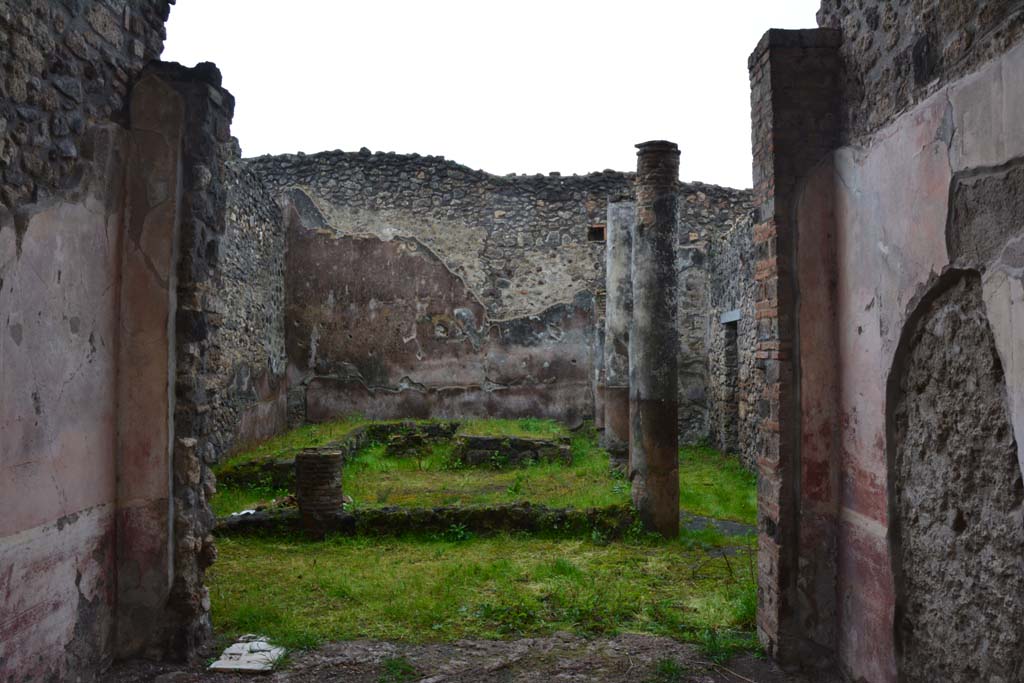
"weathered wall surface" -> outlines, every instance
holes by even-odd
[[[975,70],[990,59],[1003,53],[1024,34],[1024,4],[1017,0],[914,0],[903,2],[880,0],[823,0],[817,17],[819,26],[842,30],[844,38],[841,52],[844,63],[843,90],[847,105],[843,114],[844,133],[849,141],[881,129],[898,114],[924,99],[946,84]]]
[[[161,80],[147,74],[132,87],[130,107],[132,125],[125,174],[125,219],[123,224],[118,349],[118,443],[114,454],[117,476],[117,655],[128,656],[155,647],[163,640],[162,620],[173,577],[171,570],[173,558],[170,470],[173,444],[175,312],[181,186],[179,170],[186,109],[177,94]]]
[[[992,283],[998,278],[1011,278],[1019,272],[998,262],[1004,243],[1020,235],[1021,224],[1000,230],[1002,240],[981,258],[949,251],[961,242],[946,238],[958,225],[949,214],[950,188],[962,184],[958,179],[990,174],[987,169],[1024,157],[1024,135],[1011,103],[1024,96],[1024,84],[1003,77],[1024,69],[1024,50],[1020,46],[971,77],[950,85],[883,130],[870,150],[844,149],[835,154],[838,279],[837,310],[840,345],[839,409],[841,432],[843,522],[840,526],[840,547],[853,547],[859,538],[861,553],[840,556],[840,595],[861,595],[860,601],[847,601],[842,657],[852,671],[870,672],[871,680],[891,679],[896,663],[867,634],[873,630],[892,632],[894,589],[889,569],[891,558],[885,531],[887,526],[886,493],[890,475],[886,459],[884,382],[910,305],[929,281],[951,262],[987,270],[985,289],[990,306],[1010,308],[1009,293],[993,294]],[[1005,331],[1001,341],[1024,334],[1017,317],[992,326]],[[1008,370],[1011,386],[1019,384],[1019,376]],[[864,592],[866,578],[878,589]]]
[[[129,87],[144,63],[160,54],[169,2],[116,2],[48,3],[15,1],[0,4],[0,59],[5,75],[0,84],[0,240],[0,420],[0,667],[6,680],[92,680],[117,652],[116,613],[121,587],[118,568],[119,536],[134,504],[146,499],[148,492],[131,490],[129,500],[118,482],[120,388],[117,381],[123,323],[120,282],[124,266],[125,189],[123,179],[134,142],[126,131],[110,121],[122,121]],[[165,373],[162,384],[165,397],[169,381]],[[157,249],[158,240],[139,247]],[[168,420],[165,400],[162,425]]]
[[[607,195],[629,192],[633,179],[627,174],[608,172],[586,176],[493,176],[434,157],[364,152],[349,154],[339,152],[251,159],[248,166],[278,195],[285,193],[303,229],[290,229],[288,266],[288,353],[293,407],[300,405],[305,385],[306,418],[323,419],[352,411],[379,416],[424,415],[540,415],[576,422],[594,415],[594,294],[603,286],[603,243],[588,240],[590,228],[604,225]]]
[[[259,308],[283,310],[283,282],[275,289],[263,286],[280,276],[282,232],[267,243],[249,237],[260,220],[279,221],[279,214],[242,213],[226,232],[229,132],[233,102],[211,64],[191,69],[154,62],[141,74],[134,61],[120,62],[115,48],[133,40],[141,4],[75,3],[73,9],[95,19],[116,11],[119,23],[105,24],[85,41],[96,48],[77,65],[60,62],[64,43],[39,43],[52,50],[53,74],[69,73],[79,78],[81,91],[100,97],[104,87],[120,92],[118,83],[131,82],[127,127],[88,118],[110,114],[86,102],[86,129],[72,141],[79,153],[68,178],[51,177],[55,187],[33,180],[34,204],[23,203],[24,194],[6,192],[22,202],[0,212],[0,299],[5,314],[0,348],[0,488],[0,564],[0,668],[14,680],[94,680],[114,656],[192,656],[210,632],[209,604],[202,573],[215,556],[207,501],[214,488],[209,466],[221,447],[217,426],[225,365],[257,355],[233,325]],[[55,33],[81,26],[46,3],[0,10],[0,17],[25,31],[40,31],[35,19],[48,18]],[[280,316],[272,313],[249,323],[274,346],[280,374],[284,340]],[[26,140],[15,130],[16,155],[37,153],[42,137]],[[244,293],[245,269],[268,269],[255,292]],[[22,119],[53,127],[53,119],[33,117],[29,105],[17,110]],[[229,406],[245,424],[244,397]],[[120,72],[110,82],[100,83],[107,67]],[[270,366],[274,352],[266,350],[257,361]],[[7,169],[5,191],[19,178]],[[28,75],[31,94],[43,81]],[[71,79],[57,87],[72,91]]]
[[[557,305],[531,316],[494,322],[464,282],[422,244],[406,237],[383,241],[374,236],[341,236],[327,229],[305,225],[296,220],[290,227],[287,276],[288,355],[293,374],[310,378],[306,401],[307,419],[322,420],[346,413],[359,413],[372,417],[540,416],[577,423],[592,413],[593,299],[584,291],[570,303]]]
[[[223,320],[219,315],[221,250],[230,251],[227,214],[230,172],[225,161],[233,152],[230,127],[234,106],[233,97],[221,87],[221,75],[215,66],[206,62],[189,69],[173,63],[155,63],[147,71],[171,88],[185,107],[179,174],[181,186],[180,221],[175,289],[173,419],[171,477],[173,523],[173,582],[161,616],[163,636],[159,644],[163,655],[179,658],[192,657],[211,634],[210,601],[204,582],[205,570],[217,557],[212,531],[215,520],[207,502],[215,489],[211,466],[218,456],[218,426],[216,422],[220,399],[218,344]]]
[[[571,302],[578,292],[598,290],[603,284],[603,244],[587,240],[589,227],[604,224],[607,196],[632,192],[632,175],[610,171],[584,176],[495,176],[434,157],[363,152],[357,153],[328,152],[312,155],[290,155],[249,159],[248,164],[276,194],[295,188],[306,194],[329,227],[341,235],[372,235],[384,240],[400,237],[414,238],[439,257],[484,305],[491,319],[507,319],[541,312],[555,304]]]
[[[1019,340],[1024,336],[1018,247],[1024,227],[1020,219],[1018,168],[1024,159],[1024,131],[1016,114],[1024,99],[1024,45],[1019,44],[974,73],[954,81],[875,132],[862,146],[839,148],[802,177],[796,207],[799,298],[800,482],[804,513],[828,520],[837,504],[834,545],[814,533],[800,539],[799,557],[817,557],[815,572],[796,588],[803,622],[818,624],[803,634],[821,645],[834,641],[837,662],[851,680],[877,681],[918,680],[929,652],[961,652],[957,667],[979,665],[969,654],[990,648],[1019,649],[1020,627],[969,626],[970,613],[957,629],[970,641],[957,648],[943,631],[955,610],[944,610],[944,623],[921,602],[921,591],[982,605],[986,591],[1018,592],[1019,564],[1017,473],[1003,462],[1021,441]],[[955,359],[956,343],[930,354],[925,334],[907,366],[897,359],[897,348],[913,311],[951,265],[980,272],[980,293],[955,297],[924,325],[945,340],[960,343],[971,357]],[[961,500],[967,526],[997,516],[1008,537],[996,540],[979,531],[953,541],[954,527],[929,527],[924,513]],[[969,548],[986,554],[990,566],[1018,567],[999,578],[956,561]],[[921,402],[949,389],[949,381],[969,370],[974,379],[959,383],[956,409],[929,400],[927,417]],[[918,484],[932,490],[911,515],[897,491],[916,491]],[[896,521],[906,522],[919,537],[906,547],[893,540]],[[907,465],[924,446],[925,432],[948,445],[928,449],[927,464]],[[911,376],[933,380],[904,383],[906,398],[895,401],[886,386]],[[961,489],[970,470],[975,487],[993,492],[984,502]],[[941,578],[930,572],[941,549],[933,543],[950,543],[955,556],[942,555]],[[944,489],[922,483],[936,476],[945,452]],[[998,380],[986,327],[1005,375],[1005,390]],[[996,424],[1005,404],[1013,434]],[[914,637],[909,641],[901,613],[916,621]],[[952,446],[962,436],[973,444],[970,455]],[[896,642],[915,649],[898,661]],[[955,411],[989,411],[978,420]],[[1016,603],[1003,602],[1001,609],[1017,610]],[[836,594],[835,607],[821,597]],[[902,571],[910,584],[897,584]]]
[[[0,85],[0,161],[5,166],[0,181],[0,204],[10,209],[50,197],[57,198],[76,185],[82,160],[84,137],[91,122],[123,121],[130,82],[142,67],[161,53],[170,3],[165,0],[112,0],[62,3],[27,0],[7,0],[0,5],[0,68],[5,73]]]
[[[817,480],[830,471],[831,447],[821,454],[804,446],[801,379],[812,375],[804,371],[805,357],[800,341],[804,292],[829,291],[829,282],[805,282],[803,262],[807,255],[829,251],[797,243],[804,233],[798,211],[801,195],[819,197],[804,180],[837,146],[838,79],[840,34],[827,29],[792,31],[768,30],[750,57],[754,193],[757,212],[753,241],[755,250],[754,281],[756,328],[755,371],[764,391],[757,399],[758,435],[759,592],[757,627],[761,641],[772,656],[796,664],[827,664],[834,649],[835,571],[835,491],[826,486],[803,485],[812,473]],[[820,236],[828,233],[827,223],[806,234]]]
[[[216,332],[213,338],[208,365],[212,409],[210,418],[211,440],[220,455],[276,434],[287,426],[284,295],[286,236],[281,208],[254,173],[239,159],[233,146],[225,147],[226,225],[215,255],[213,285],[210,289]]]
[[[8,215],[0,216],[0,309],[3,313],[0,341],[0,669],[14,681],[48,676],[61,680],[74,671],[88,679],[113,657],[113,615],[117,591],[114,571],[116,490],[114,453],[117,447],[117,391],[116,380],[121,207],[118,191],[108,192],[107,181],[123,172],[124,134],[115,128],[92,130],[94,157],[82,158],[90,171],[81,190],[45,207],[21,207],[20,226]]]
[[[680,331],[680,438],[682,443],[695,443],[706,440],[721,450],[740,455],[745,465],[754,469],[756,446],[756,416],[752,406],[761,391],[754,369],[756,344],[753,267],[755,259],[753,243],[753,192],[694,183],[684,185],[680,195],[676,253],[679,294],[678,322]],[[721,321],[722,314],[736,309],[740,311],[736,341],[737,365],[735,373],[727,372],[727,329]]]
[[[594,416],[595,387],[584,389],[578,377],[599,372],[597,335],[593,332],[595,314],[584,310],[604,289],[604,243],[587,239],[589,230],[605,227],[607,200],[632,196],[633,174],[607,172],[582,176],[494,176],[433,157],[364,152],[253,158],[246,162],[278,196],[284,194],[307,228],[342,240],[323,243],[345,267],[331,268],[314,249],[299,248],[288,258],[289,308],[288,340],[293,414],[301,414],[301,386],[310,383],[310,415],[326,416],[376,405],[378,410],[426,410],[435,403],[447,411],[473,402],[455,397],[467,389],[489,411],[529,412],[532,400],[537,413],[574,420]],[[708,322],[710,301],[738,301],[739,293],[712,291],[707,275],[709,250],[719,255],[726,268],[746,260],[738,253],[750,250],[749,193],[695,183],[681,186],[677,268],[681,275],[680,313],[682,374],[680,419],[684,441],[692,443],[708,438],[709,415],[723,392],[709,391],[706,354],[713,329]],[[530,358],[514,373],[506,362],[497,373],[498,348],[483,351],[484,361],[466,361],[466,336],[438,343],[418,329],[433,319],[457,321],[456,308],[472,312],[473,334],[493,337],[497,322],[514,328],[555,325],[551,334],[529,337]],[[752,308],[740,337],[745,367],[753,361]],[[417,274],[415,292],[408,291],[414,280],[392,269],[402,248],[419,258],[400,261]],[[364,298],[342,317],[323,311],[345,305],[347,292]],[[718,276],[714,288],[733,288],[729,276]],[[359,260],[343,255],[345,245],[358,246]],[[514,335],[502,337],[503,348],[518,349]],[[571,321],[572,329],[559,331],[562,321]],[[383,325],[388,316],[402,324]],[[428,303],[437,296],[442,309]]]
[[[890,381],[890,445],[893,491],[891,528],[897,589],[896,640],[900,668],[907,682],[946,680],[1021,680],[1024,672],[1024,488],[1007,407],[1004,374],[984,308],[981,280],[975,271],[954,271],[920,304],[901,341]]]

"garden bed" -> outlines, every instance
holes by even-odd
[[[756,647],[753,625],[756,601],[755,480],[734,459],[700,447],[681,450],[680,479],[683,528],[679,538],[666,540],[643,533],[630,504],[629,482],[613,469],[592,428],[572,433],[545,421],[359,423],[355,420],[282,436],[278,446],[236,456],[226,470],[258,466],[269,478],[239,485],[222,476],[214,503],[219,515],[259,506],[258,512],[220,518],[217,533],[220,558],[208,573],[215,625],[224,639],[248,632],[262,633],[289,647],[312,647],[329,641],[371,638],[417,643],[476,638],[540,637],[563,631],[588,636],[628,633],[668,636],[722,656]],[[267,474],[298,450],[347,443],[341,484],[349,502],[309,538],[291,498],[291,485]],[[466,444],[516,443],[535,454],[520,459],[465,458]],[[559,454],[543,458],[534,445],[538,440],[554,444]]]
[[[503,532],[510,532],[617,539],[636,527],[636,517],[631,505],[617,505],[590,509],[554,508],[526,503],[490,505],[423,507],[387,507],[344,510],[323,519],[322,531],[347,536],[359,535],[390,536],[423,533],[457,537],[464,534],[487,535]],[[291,506],[220,518],[215,531],[219,537],[256,534],[260,535],[298,533],[303,529],[299,511]]]

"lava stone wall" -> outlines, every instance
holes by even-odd
[[[287,426],[284,295],[286,238],[282,210],[264,185],[238,156],[237,145],[225,145],[226,226],[214,252],[214,285],[209,289],[217,331],[211,347],[208,369],[212,408],[210,437],[220,456],[278,433]]]
[[[588,229],[605,223],[607,196],[632,192],[632,175],[610,171],[583,176],[495,176],[436,157],[363,152],[327,152],[311,155],[288,155],[250,159],[248,163],[276,195],[294,187],[305,193],[331,229],[342,235],[372,235],[384,241],[396,237],[413,237],[441,259],[462,280],[485,307],[490,318],[503,319],[536,314],[556,304],[570,302],[577,293],[603,287],[603,243],[588,241]]]
[[[684,185],[680,193],[676,256],[679,281],[680,375],[680,437],[683,444],[707,441],[718,449],[739,455],[748,468],[754,469],[757,428],[754,406],[763,386],[754,370],[756,343],[753,266],[755,259],[753,241],[753,192],[696,183]],[[726,371],[726,329],[721,320],[722,313],[740,309],[736,344],[738,367],[735,376]]]
[[[592,304],[602,299],[604,286],[604,243],[588,239],[588,233],[603,231],[608,199],[632,196],[634,175],[609,171],[585,176],[494,176],[435,157],[361,152],[252,158],[245,163],[279,196],[285,196],[299,223],[292,224],[287,269],[289,305],[287,332],[293,422],[300,420],[304,402],[319,419],[354,410],[431,412],[430,405],[456,411],[477,404],[488,413],[528,414],[530,410],[573,422],[594,416],[596,360],[602,352],[595,329],[602,314]],[[750,249],[749,193],[692,182],[681,185],[677,267],[680,273],[681,399],[680,420],[684,442],[694,443],[708,439],[709,417],[722,391],[709,387],[707,352],[719,325],[709,323],[711,302],[740,299],[717,290],[731,285],[729,275],[708,280],[709,250],[717,254],[726,268],[751,259],[738,253]],[[470,343],[472,338],[491,339],[503,325],[509,329],[550,329],[518,338],[502,336],[499,346],[514,349],[527,342],[532,355],[517,366],[502,359],[498,349]],[[753,342],[747,326],[741,338],[745,362],[753,362]],[[454,398],[467,390],[479,399]],[[430,301],[445,302],[442,311]]]
[[[1024,488],[1008,409],[1004,373],[984,308],[981,280],[976,272],[953,272],[920,304],[902,339],[891,378],[893,509],[891,523],[897,591],[896,640],[903,680],[912,683],[939,680],[1020,680],[1024,674]]]
[[[129,87],[134,77],[145,64],[161,54],[165,33],[164,26],[172,0],[95,0],[72,2],[49,2],[42,0],[5,0],[0,3],[0,159],[0,205],[11,211],[26,203],[57,197],[78,185],[86,130],[91,124],[113,121],[123,124]]]
[[[947,83],[972,72],[986,62],[1004,52],[1024,35],[1024,4],[1017,0],[912,0],[901,2],[885,0],[823,0],[817,16],[819,26],[842,30],[844,39],[841,49],[844,66],[842,80],[846,106],[842,114],[845,139],[852,141],[878,130],[900,113],[926,98]]]
[[[592,415],[592,358],[595,326],[593,296],[582,291],[570,302],[554,305],[534,315],[501,320],[489,317],[485,306],[447,264],[418,240],[403,236],[384,241],[373,235],[344,235],[331,230],[305,194],[293,189],[289,194],[289,242],[286,274],[289,375],[293,386],[304,392],[305,418],[316,422],[355,412],[373,418],[493,416],[512,417],[548,417],[575,424]]]

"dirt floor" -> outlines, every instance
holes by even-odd
[[[111,683],[225,683],[249,680],[273,682],[417,683],[570,683],[595,681],[621,683],[805,683],[805,679],[784,674],[770,662],[749,656],[740,656],[720,666],[709,661],[698,648],[666,638],[640,635],[621,635],[611,638],[585,639],[571,634],[556,634],[550,637],[502,641],[467,640],[441,644],[409,645],[378,641],[356,641],[333,643],[318,649],[293,655],[282,670],[264,676],[213,674],[204,673],[201,667],[186,669],[144,662],[130,662],[117,665],[105,679]]]

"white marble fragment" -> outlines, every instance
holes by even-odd
[[[285,648],[274,646],[265,638],[252,634],[248,634],[240,637],[238,641],[225,649],[219,659],[210,665],[207,670],[217,672],[267,672],[273,670],[277,663],[285,654]]]

